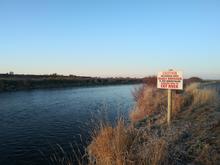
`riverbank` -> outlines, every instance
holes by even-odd
[[[166,90],[159,90],[154,87],[144,86],[135,92],[136,105],[131,113],[130,112],[131,124],[127,125],[123,120],[119,120],[117,125],[114,127],[108,124],[102,125],[95,132],[92,138],[92,141],[87,148],[87,152],[89,159],[89,164],[110,164],[119,165],[124,164],[128,165],[139,164],[144,165],[173,164],[212,164],[217,165],[220,161],[220,111],[218,91],[207,86],[208,84],[192,84],[187,86],[182,93],[174,93],[173,98],[176,101],[173,103],[172,122],[170,126],[168,126],[166,120],[167,94]]]
[[[0,74],[0,92],[3,91],[7,91],[28,90],[34,89],[53,88],[73,87],[88,86],[94,86],[111,85],[132,84],[138,84],[143,82],[143,79],[139,78],[128,78],[130,77],[124,78],[120,78],[122,77],[116,78],[110,78],[90,77],[76,76],[72,75],[66,76],[54,74],[52,75],[18,75],[4,74]]]

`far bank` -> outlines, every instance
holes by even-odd
[[[5,91],[29,90],[34,89],[41,89],[58,88],[73,87],[90,86],[94,86],[115,85],[135,84],[139,84],[143,82],[143,78],[133,78],[125,77],[127,78],[119,77],[111,77],[107,78],[95,77],[88,77],[71,75],[67,76],[54,74],[52,75],[32,75],[12,74],[0,74],[0,92]]]

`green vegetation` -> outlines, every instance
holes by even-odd
[[[54,74],[50,75],[22,75],[4,74],[0,74],[0,91],[11,91],[29,89],[50,88],[70,87],[79,86],[84,86],[105,85],[110,85],[129,84],[142,83],[142,79],[134,78],[107,78],[91,77],[73,76],[75,75],[66,76]]]

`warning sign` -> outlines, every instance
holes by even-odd
[[[162,72],[159,72],[157,78],[157,88],[164,89],[165,89],[182,90],[183,88],[183,79],[182,72],[180,71],[166,71]]]

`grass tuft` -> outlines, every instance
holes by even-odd
[[[111,165],[109,164],[121,165],[126,163],[128,151],[129,151],[129,147],[131,146],[132,138],[131,132],[128,131],[125,126],[123,119],[119,119],[114,129],[112,126],[106,125],[102,126],[100,130],[94,135],[92,139],[92,143],[88,146],[88,151],[90,158],[91,163],[99,165],[104,165],[102,164]]]

